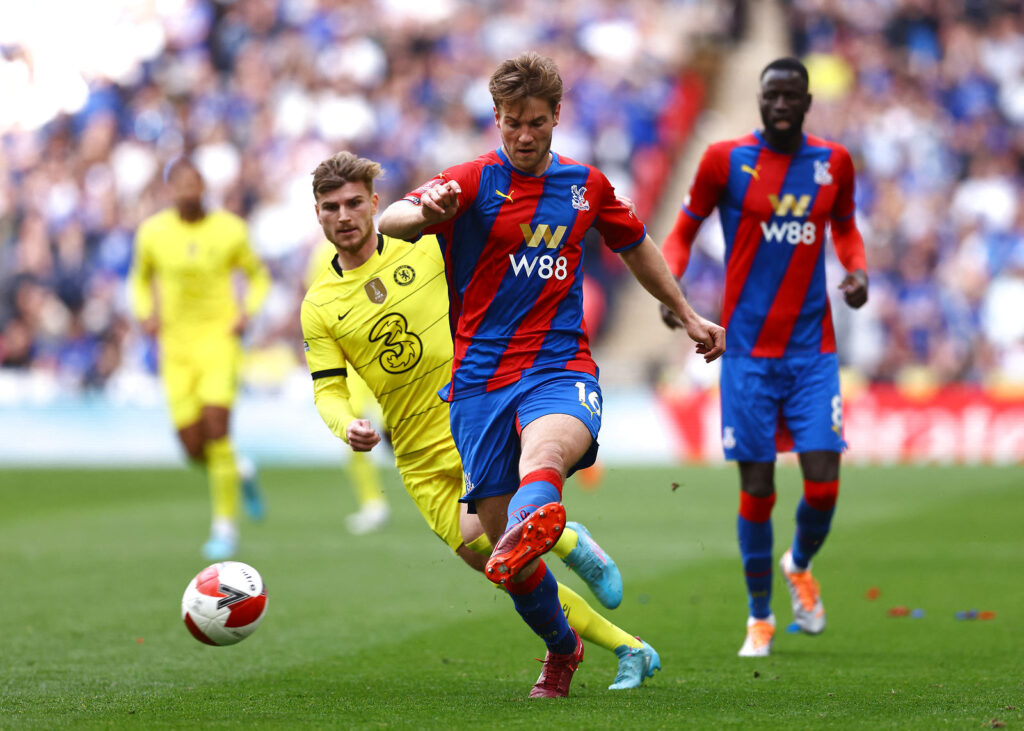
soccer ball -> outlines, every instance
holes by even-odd
[[[193,578],[187,586],[182,599],[182,619],[190,632],[198,641],[211,645],[230,645],[241,641],[253,633],[259,625],[265,613],[267,604],[267,592],[260,574],[252,567],[244,563],[233,561],[225,561],[208,566]]]

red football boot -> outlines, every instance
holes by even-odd
[[[497,543],[486,565],[485,574],[492,582],[504,584],[506,580],[518,573],[526,564],[550,550],[560,538],[565,525],[566,513],[561,503],[551,502],[540,507],[506,532]]]
[[[577,632],[572,630],[576,643],[576,649],[570,654],[558,654],[548,651],[543,662],[543,667],[537,682],[530,691],[529,698],[560,698],[569,696],[569,689],[573,675],[584,656],[584,646]]]

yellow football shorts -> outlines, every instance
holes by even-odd
[[[461,461],[453,443],[449,443],[451,448],[435,451],[433,458],[426,464],[419,465],[415,468],[400,469],[404,486],[430,528],[437,535],[454,551],[463,543],[460,525],[460,504],[457,500],[463,495],[464,485]]]
[[[187,343],[177,342],[161,342],[161,359],[160,372],[173,424],[179,429],[198,422],[203,406],[221,406],[230,409],[236,396],[242,351],[239,338],[220,336],[191,340]]]

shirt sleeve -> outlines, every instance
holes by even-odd
[[[440,173],[404,196],[403,200],[419,205],[423,194],[432,187],[454,180],[458,183],[461,191],[457,198],[459,206],[455,216],[446,221],[424,228],[422,234],[444,234],[452,228],[454,221],[460,217],[473,203],[477,196],[480,180],[480,166],[472,162],[468,162],[451,167]]]
[[[333,434],[347,442],[347,426],[357,418],[350,404],[350,394],[347,383],[347,364],[343,351],[324,326],[317,307],[308,300],[304,300],[301,309],[301,317],[304,351],[313,382],[314,402],[321,417]]]
[[[839,147],[837,157],[837,172],[838,190],[831,214],[831,226],[834,245],[838,259],[845,269],[849,272],[867,268],[864,243],[855,221],[855,173],[851,157],[845,148]]]
[[[155,264],[153,260],[149,243],[150,238],[148,234],[149,226],[144,223],[139,227],[135,238],[132,263],[128,278],[129,298],[134,316],[139,320],[145,320],[152,316],[155,310],[155,301],[152,280],[155,269]]]
[[[593,225],[601,235],[606,246],[616,253],[621,253],[638,245],[644,241],[647,233],[645,225],[635,216],[633,212],[616,197],[614,187],[600,171],[593,169],[592,174],[602,193],[598,203],[600,207]]]
[[[239,220],[239,243],[235,260],[235,265],[242,270],[247,280],[246,294],[243,305],[246,315],[251,317],[259,311],[268,294],[271,282],[269,271],[265,265],[257,255],[251,246],[247,227],[243,221]]]
[[[671,271],[678,279],[686,270],[695,238],[701,224],[717,205],[725,189],[728,178],[728,151],[717,145],[713,145],[705,150],[688,194],[676,218],[675,224],[663,244],[662,250]]]

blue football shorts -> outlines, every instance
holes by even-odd
[[[723,358],[721,373],[722,442],[726,459],[739,461],[774,462],[779,451],[805,452],[818,450],[841,452],[847,447],[843,437],[842,402],[840,393],[838,358],[835,353],[814,354],[767,358],[742,355],[731,356],[727,353]]]
[[[590,448],[569,473],[588,467],[595,462],[598,449],[597,438],[601,426],[602,396],[596,376],[576,371],[549,371],[531,372],[516,382],[493,391],[453,401],[450,406],[450,414],[452,434],[462,460],[465,482],[465,493],[459,501],[470,503],[481,498],[515,493],[519,486],[520,433],[524,427],[537,418],[550,414],[567,414],[577,418],[586,425],[594,440]]]

